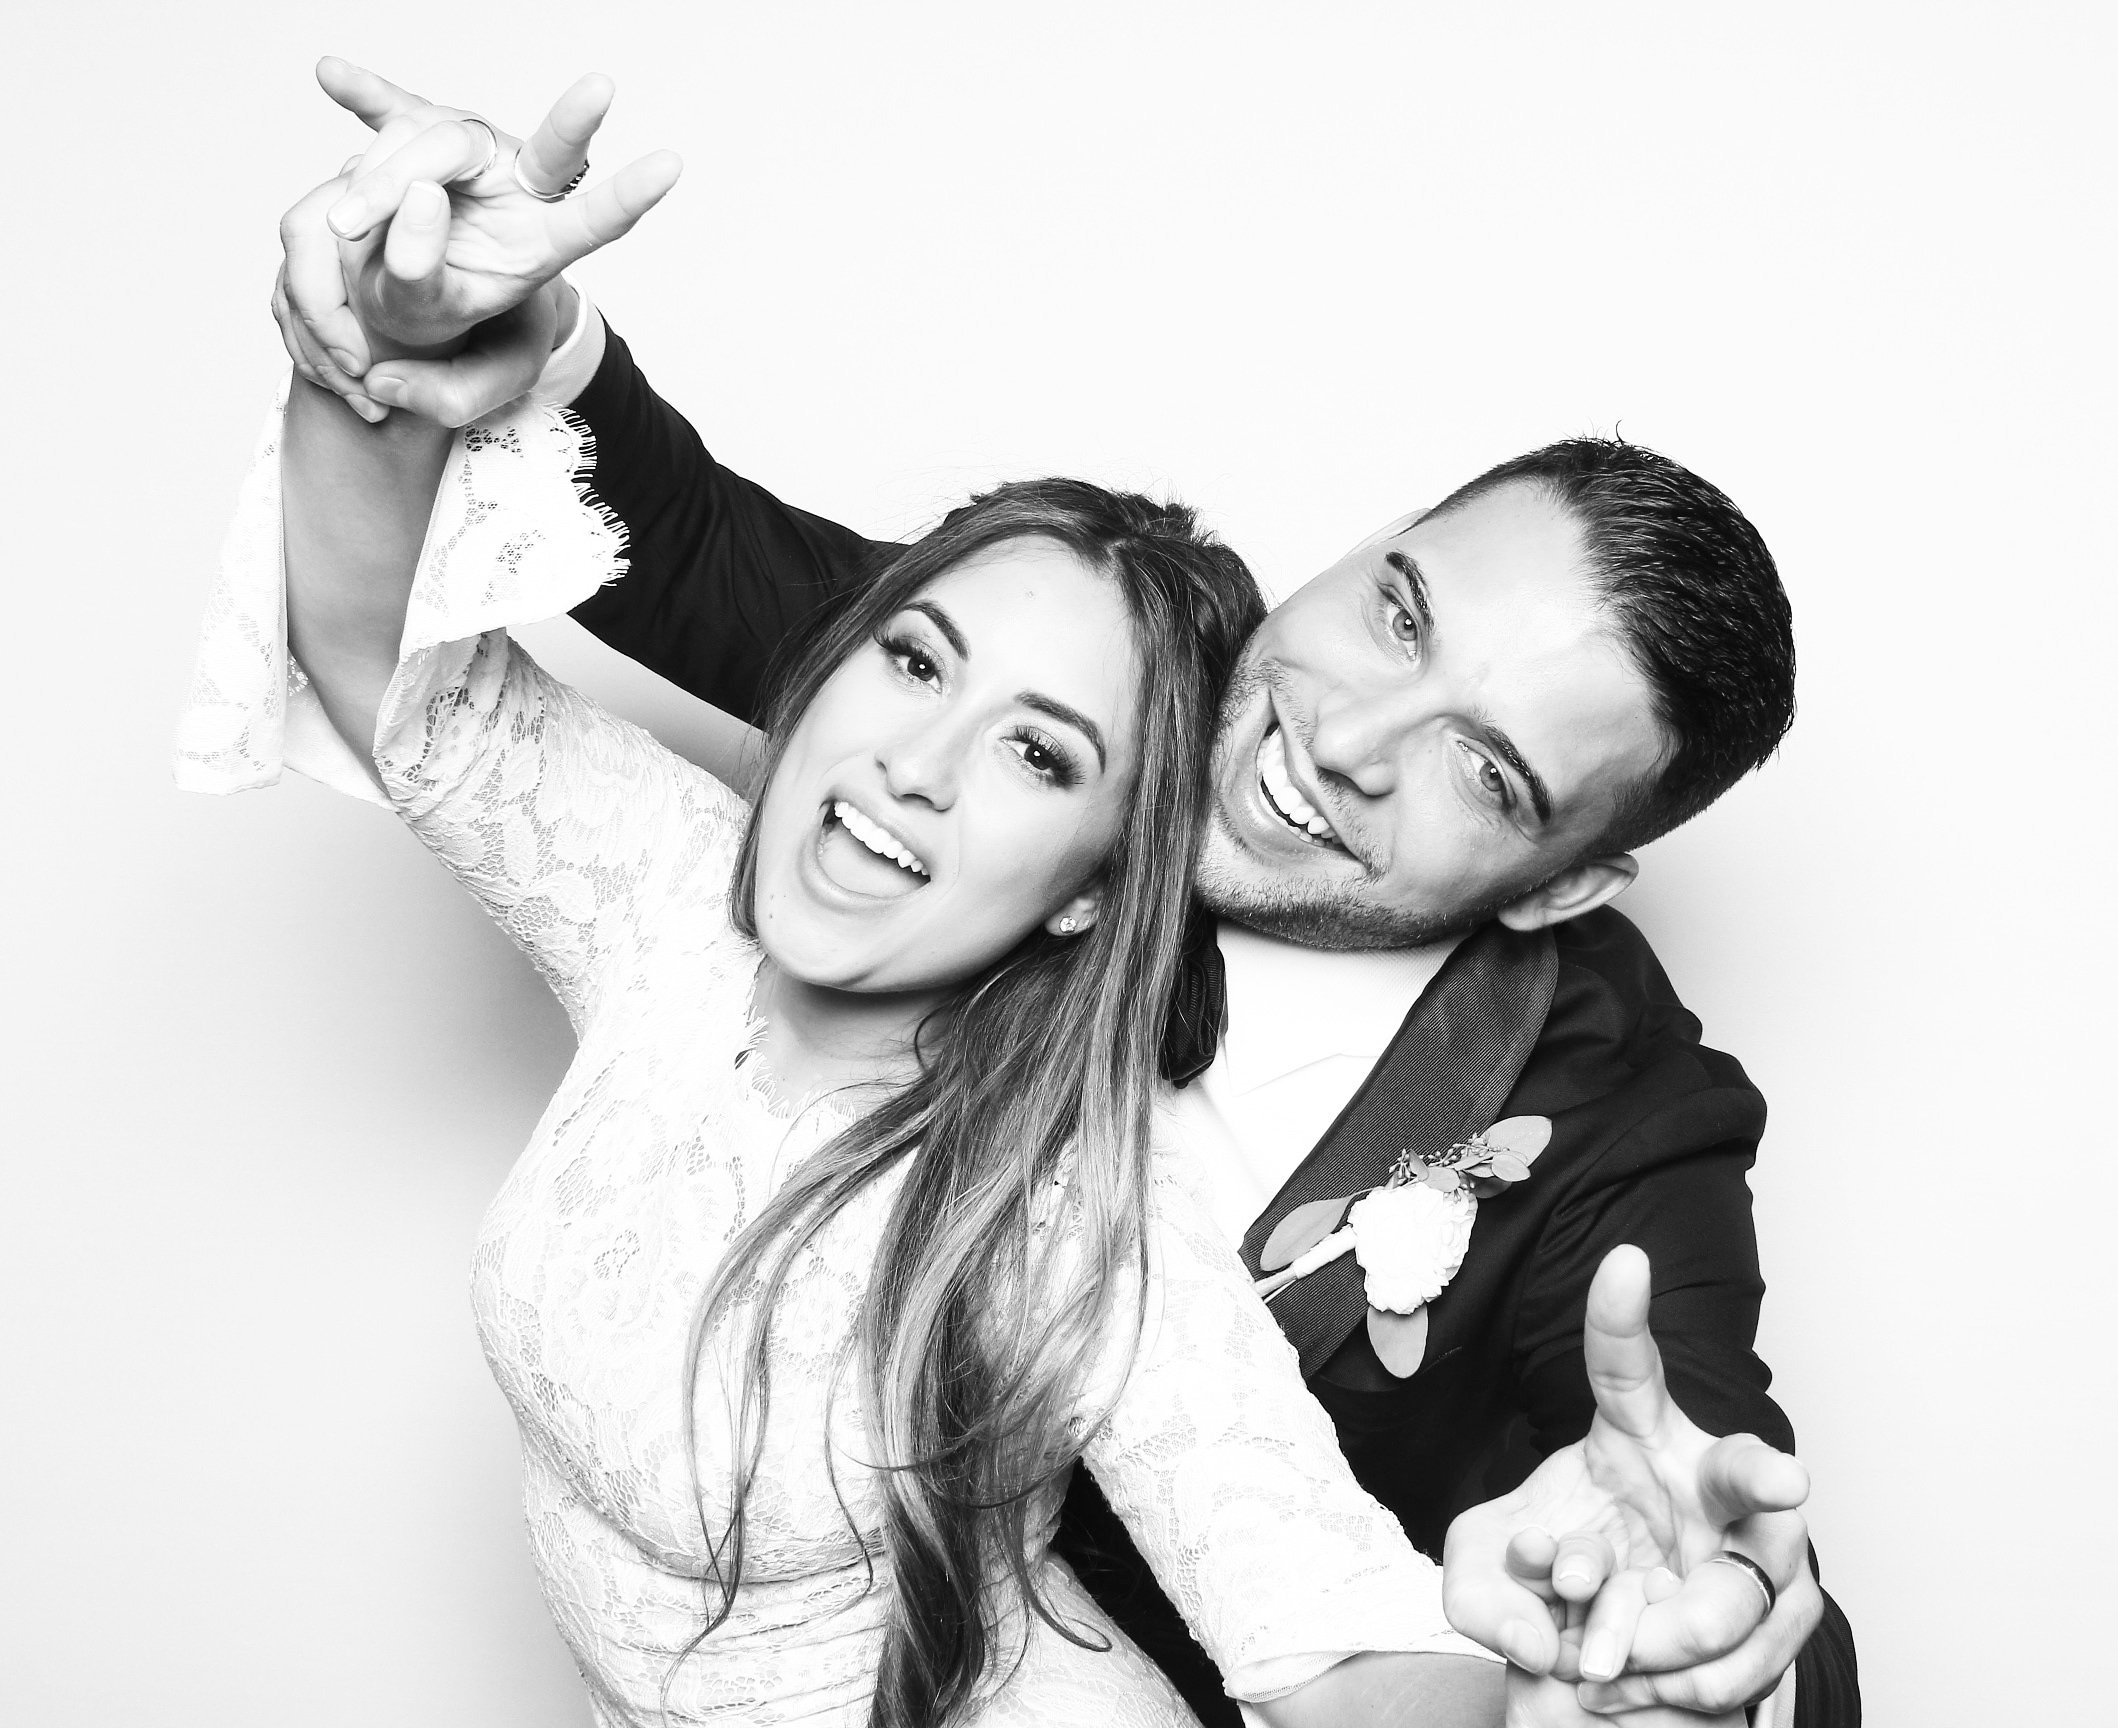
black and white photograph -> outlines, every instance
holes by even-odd
[[[791,1],[464,7],[44,6],[14,20],[11,471],[14,999],[0,1252],[7,1389],[1,1719],[63,1728],[1852,1728],[2110,1721],[2104,1642],[2118,1607],[2111,990],[2118,355],[2118,22],[2100,6]]]

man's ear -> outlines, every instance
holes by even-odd
[[[1427,506],[1406,513],[1365,538],[1352,551],[1358,551],[1393,538],[1407,530],[1429,513]]]
[[[1631,854],[1617,854],[1585,860],[1569,868],[1499,910],[1496,918],[1510,929],[1526,933],[1559,924],[1605,905],[1626,889],[1637,877],[1639,866]]]
[[[1044,928],[1052,935],[1066,937],[1080,936],[1093,927],[1099,915],[1104,889],[1100,880],[1054,911],[1044,922]]]

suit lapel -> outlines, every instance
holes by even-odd
[[[1391,1044],[1347,1106],[1246,1234],[1241,1253],[1254,1278],[1270,1233],[1291,1209],[1312,1201],[1350,1195],[1382,1183],[1401,1150],[1440,1151],[1484,1129],[1494,1121],[1534,1047],[1551,1004],[1557,973],[1556,947],[1549,930],[1523,935],[1492,921],[1461,943],[1414,1005]],[[1363,1273],[1349,1254],[1290,1286],[1271,1306],[1299,1353],[1305,1378],[1316,1371],[1366,1313]]]

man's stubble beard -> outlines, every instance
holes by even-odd
[[[1275,872],[1240,845],[1221,809],[1220,788],[1235,775],[1254,770],[1221,761],[1225,742],[1267,681],[1247,654],[1230,681],[1217,721],[1210,811],[1193,885],[1201,900],[1217,915],[1267,935],[1321,949],[1339,951],[1417,948],[1456,938],[1485,923],[1534,884],[1521,885],[1472,906],[1435,911],[1390,907],[1369,901],[1358,883],[1320,883],[1297,876],[1292,883],[1275,881]]]

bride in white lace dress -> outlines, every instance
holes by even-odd
[[[614,534],[588,505],[529,534],[501,503],[580,458],[579,431],[557,412],[524,405],[455,439],[401,416],[373,429],[300,380],[249,481],[210,620],[182,756],[185,783],[219,791],[270,781],[284,761],[389,804],[535,960],[574,1020],[580,1052],[482,1226],[472,1288],[484,1349],[522,1429],[529,1530],[551,1608],[590,1689],[597,1723],[1190,1723],[1185,1706],[1047,1551],[1066,1471],[1084,1458],[1237,1696],[1275,1723],[1342,1719],[1351,1652],[1429,1653],[1381,1670],[1409,1720],[1444,1655],[1472,1654],[1442,1615],[1439,1572],[1355,1484],[1285,1342],[1154,1130],[1156,1048],[1177,958],[1213,698],[1257,605],[1247,572],[1176,509],[1063,481],[1005,489],[953,515],[816,638],[789,677],[759,808],[540,671],[505,626],[558,613],[621,570]]]

